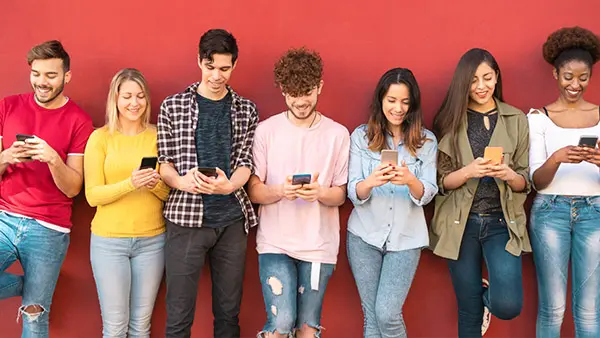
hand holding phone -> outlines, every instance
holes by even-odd
[[[237,189],[229,179],[224,171],[216,167],[200,167],[196,169],[195,175],[198,186],[198,191],[203,194],[228,195],[232,193]]]
[[[215,167],[199,167],[198,166],[197,171],[208,177],[218,178],[217,177],[217,171]]]
[[[303,184],[296,192],[296,196],[308,202],[313,202],[318,200],[320,191],[321,191],[321,187],[318,181],[319,173],[317,172],[312,175],[312,176],[308,184]]]
[[[33,139],[34,137],[33,135],[23,134],[16,134],[16,140],[21,142],[25,142],[28,139]],[[19,158],[22,160],[32,160],[32,157],[30,156],[20,156]]]
[[[144,187],[151,189],[157,184],[160,177],[158,173],[154,170],[150,168],[140,169],[134,170],[131,177],[131,182],[134,188],[138,189]]]

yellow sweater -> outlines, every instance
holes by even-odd
[[[92,221],[91,233],[104,237],[146,237],[158,235],[165,231],[164,220],[162,215],[163,201],[167,199],[169,188],[162,180],[151,190],[144,187],[135,189],[131,181],[131,173],[138,168],[143,157],[157,156],[157,132],[155,127],[150,126],[143,132],[134,136],[128,136],[116,131],[111,135],[106,127],[95,130],[91,135],[86,146],[84,160],[85,192],[89,205],[97,207],[96,213]]]

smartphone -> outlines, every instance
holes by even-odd
[[[140,168],[140,170],[145,169],[156,169],[158,158],[156,157],[143,157],[141,161]]]
[[[297,185],[310,184],[312,179],[312,175],[310,174],[296,174],[292,176],[292,185]]]
[[[381,163],[384,164],[389,164],[398,165],[398,152],[397,150],[383,149],[381,152]]]
[[[16,134],[16,137],[17,141],[25,142],[26,139],[31,139],[35,137],[33,135],[23,134]],[[25,157],[22,159],[26,159],[29,160],[33,158],[29,157]]]
[[[491,164],[498,165],[502,163],[503,153],[503,147],[491,147],[489,146],[485,148],[484,153],[484,159],[489,160],[490,160]]]
[[[30,139],[34,138],[34,136],[26,134],[16,134],[16,137],[17,141],[22,141],[23,143],[26,139]]]
[[[581,135],[580,138],[578,146],[581,147],[585,147],[596,148],[596,147],[598,140],[598,136],[590,135]]]
[[[197,168],[199,172],[208,177],[212,177],[216,178],[217,176],[216,168],[214,167],[199,167]]]

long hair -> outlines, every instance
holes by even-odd
[[[119,122],[118,115],[119,113],[117,105],[118,97],[121,85],[127,81],[133,81],[137,83],[144,93],[146,101],[146,107],[140,120],[143,128],[145,128],[149,124],[151,108],[150,94],[147,83],[145,79],[139,70],[131,68],[125,68],[118,72],[112,79],[106,105],[106,124],[110,133],[114,133],[114,131],[119,129]]]
[[[471,87],[476,70],[483,63],[487,64],[497,73],[497,81],[493,95],[498,101],[503,101],[502,88],[502,79],[500,69],[497,62],[491,53],[486,50],[478,48],[473,48],[465,53],[460,59],[456,68],[447,93],[443,102],[434,119],[434,132],[439,141],[446,135],[451,136],[453,153],[452,164],[456,170],[460,165],[458,158],[458,140],[457,133],[461,128],[467,112]]]
[[[391,85],[396,84],[403,84],[407,86],[409,90],[409,98],[410,102],[408,111],[405,116],[401,126],[402,139],[405,146],[414,157],[417,149],[421,147],[425,140],[423,132],[423,121],[421,107],[420,89],[416,80],[413,74],[409,69],[403,68],[394,68],[386,72],[380,79],[375,89],[370,108],[371,112],[367,127],[367,134],[369,149],[374,152],[378,152],[389,147],[386,141],[386,136],[391,134],[388,123],[383,111],[383,106],[382,102]]]

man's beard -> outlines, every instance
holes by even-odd
[[[64,78],[61,84],[58,88],[58,89],[54,91],[54,95],[51,96],[46,99],[43,99],[39,98],[35,89],[38,88],[42,88],[44,87],[34,86],[34,91],[36,100],[40,103],[46,104],[51,102],[55,100],[64,90],[65,80],[64,82]]]
[[[316,103],[312,108],[310,112],[310,113],[305,116],[299,116],[294,113],[292,108],[289,105],[288,107],[288,111],[293,115],[295,119],[300,120],[305,120],[313,116],[316,112]]]

